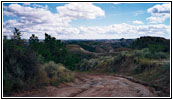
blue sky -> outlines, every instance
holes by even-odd
[[[166,3],[122,3],[118,4],[110,3],[24,3],[3,3],[3,29],[4,35],[10,36],[13,30],[13,26],[19,28],[23,33],[23,38],[29,38],[33,34],[37,35],[40,38],[44,38],[44,33],[46,32],[51,35],[57,38],[64,39],[101,39],[126,38],[136,38],[142,36],[158,36],[162,37],[169,38],[170,32],[169,33],[170,27],[170,4]]]

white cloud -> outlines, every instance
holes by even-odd
[[[6,6],[4,11],[3,14],[9,16],[16,16],[20,18],[19,23],[23,23],[26,25],[30,25],[45,24],[57,26],[57,27],[62,26],[68,26],[71,21],[75,19],[85,18],[88,19],[94,19],[98,16],[104,16],[104,11],[100,8],[90,3],[80,3],[82,4],[77,3],[73,3],[71,4],[67,4],[63,6],[57,7],[57,9],[59,13],[56,13],[54,14],[47,9],[48,7],[49,6],[45,6],[34,4],[34,8],[26,6],[22,6],[18,4],[11,4],[8,6]]]
[[[162,23],[163,22],[170,17],[170,9],[171,5],[168,3],[160,5],[156,5],[148,9],[147,12],[151,14],[151,17],[148,17],[147,20],[151,23]]]
[[[42,6],[44,5],[33,4],[32,6],[35,8],[39,8],[48,9],[48,5]]]
[[[58,13],[53,13],[48,10],[48,6],[44,6],[35,4],[31,6],[24,6],[17,4],[11,4],[8,6],[4,6],[4,10],[3,14],[7,16],[15,16],[19,18],[19,20],[9,20],[3,23],[4,31],[4,33],[9,35],[8,33],[13,31],[8,31],[6,30],[11,30],[15,27],[16,27],[22,30],[23,32],[29,34],[27,33],[31,34],[35,32],[44,34],[46,32],[48,32],[57,37],[55,34],[59,33],[60,34],[75,34],[79,33],[78,29],[74,28],[71,28],[69,23],[73,20],[76,19],[84,18],[89,19],[94,19],[98,16],[104,16],[104,11],[100,8],[90,3],[80,3],[82,4],[76,3],[70,3],[72,4],[67,4],[63,6],[57,7]],[[24,34],[26,35],[23,36],[27,39],[29,35]]]
[[[22,18],[29,18],[36,19],[40,19],[41,15],[42,16],[48,15],[49,16],[53,14],[49,11],[45,9],[41,8],[37,8],[25,7],[18,4],[11,4],[7,7],[6,8],[4,12],[4,15],[7,15],[7,17],[10,13],[10,16],[16,16]]]
[[[103,39],[108,38],[106,39],[120,38],[124,37],[125,38],[134,38],[142,36],[162,36],[164,37],[171,32],[169,32],[170,26],[164,25],[165,24],[151,25],[141,25],[135,26],[137,25],[131,25],[124,23],[120,24],[115,24],[107,26],[100,26],[84,27],[80,26],[82,27],[59,27],[45,26],[37,25],[34,27],[26,27],[20,28],[22,32],[25,35],[22,37],[27,38],[28,38],[32,35],[31,34],[34,34],[40,38],[44,39],[44,33],[46,32],[51,35],[57,38],[66,39]],[[18,25],[21,27],[20,23],[16,23],[17,22],[13,20],[8,22],[8,23],[12,23],[7,25],[13,26],[15,24],[15,26],[19,26]],[[12,27],[8,29],[5,26],[4,34],[9,34],[11,32],[6,30],[10,30]],[[166,37],[169,38],[169,37],[170,36]],[[30,34],[28,34],[29,32]]]
[[[167,14],[163,16],[152,16],[147,18],[147,20],[151,23],[161,23],[165,21],[166,19],[170,17],[171,16]]]
[[[96,6],[91,3],[69,3],[71,4],[67,4],[63,6],[57,7],[56,8],[60,15],[63,16],[67,16],[71,18],[72,19],[79,19],[83,18],[88,19],[94,19],[98,16],[103,16],[105,15],[104,11],[100,8]]]
[[[168,4],[164,4],[160,5],[156,5],[151,8],[148,9],[147,12],[153,14],[151,15],[160,14],[165,13],[163,14],[168,13],[170,13],[170,6],[172,5]]]
[[[91,27],[82,27],[78,28],[80,29],[80,34],[85,34],[85,37],[82,38],[101,38],[99,37],[106,38],[123,38],[121,37],[130,38],[134,38],[138,37],[142,35],[153,36],[164,36],[165,34],[169,34],[169,29],[170,27],[166,25],[161,24],[157,25],[138,25],[140,26],[125,24],[127,23],[124,23],[120,24],[115,24],[107,26],[97,27],[99,26]]]
[[[78,6],[74,4],[68,4],[64,6],[58,7],[57,8],[58,12],[57,13],[53,13],[47,9],[45,8],[35,8],[26,6],[22,6],[17,4],[9,4],[11,5],[5,7],[4,13],[5,15],[16,16],[20,19],[16,20],[9,20],[5,22],[3,22],[3,34],[6,35],[10,36],[14,27],[18,28],[22,31],[23,35],[23,38],[28,38],[32,35],[30,34],[34,34],[37,36],[41,39],[45,38],[44,37],[45,32],[57,38],[66,39],[99,39],[108,38],[106,39],[115,38],[135,38],[143,35],[158,36],[165,36],[165,34],[169,34],[170,32],[169,31],[170,27],[166,25],[161,24],[157,25],[131,25],[124,23],[120,24],[116,24],[105,26],[79,27],[72,27],[70,24],[71,21],[83,18],[88,19],[93,19],[99,16],[104,16],[104,12],[101,8],[97,7],[92,4],[88,4],[83,4]],[[96,9],[91,9],[91,8],[95,8]]]
[[[136,20],[131,22],[134,24],[143,24],[143,22],[141,21]]]

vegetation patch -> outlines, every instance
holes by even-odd
[[[6,38],[8,37],[4,36],[3,43],[3,90],[4,94],[8,94],[15,91],[26,90],[26,89],[37,88],[46,85],[57,85],[62,82],[66,82],[73,81],[74,77],[73,78],[73,73],[69,70],[66,68],[73,69],[75,65],[75,61],[76,60],[70,60],[75,56],[69,54],[66,49],[64,45],[65,44],[62,44],[60,40],[57,40],[53,37],[47,34],[45,34],[45,40],[43,41],[39,41],[37,37],[33,34],[30,38],[28,43],[25,39],[21,39],[21,34],[19,30],[15,28],[14,32],[10,40]],[[63,63],[61,64],[55,64],[57,63]],[[65,68],[63,64],[67,66]],[[74,62],[70,62],[70,61],[74,61]]]

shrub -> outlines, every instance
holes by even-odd
[[[144,58],[139,58],[137,59],[136,60],[136,66],[132,68],[132,72],[137,74],[140,73],[141,73],[147,70],[148,71],[152,70],[152,68],[154,68],[156,66],[155,61],[150,59]]]
[[[13,77],[9,72],[6,67],[3,69],[3,88],[4,92],[10,92],[12,89],[14,84],[13,79]]]
[[[150,48],[145,48],[141,50],[136,50],[131,53],[129,52],[126,53],[126,57],[127,56],[130,54],[132,56],[138,57],[139,58],[143,58],[156,59],[164,59],[169,57],[169,54],[165,52],[152,52],[148,49]]]
[[[72,72],[64,67],[62,64],[57,64],[52,61],[51,61],[47,63],[45,63],[43,68],[46,73],[47,76],[50,84],[53,85],[57,86],[59,83],[64,82],[73,81],[74,80],[74,76]]]
[[[67,62],[69,61],[75,56],[71,57],[70,58],[64,44],[59,40],[56,40],[56,38],[49,36],[51,35],[45,34],[45,39],[43,42],[39,42],[39,39],[34,35],[32,35],[29,41],[29,45],[25,40],[21,38],[21,34],[19,30],[15,28],[14,32],[10,40],[6,38],[8,37],[4,36],[3,43],[3,80],[4,92],[9,92],[14,90],[18,90],[31,88],[41,84],[58,83],[60,79],[64,78],[66,79],[62,79],[66,81],[72,80],[73,76],[71,72],[68,70],[64,68],[63,72],[61,72],[61,78],[57,77],[58,68],[60,65],[53,63],[55,62],[50,62],[44,65],[45,69],[40,65],[44,62],[53,60],[54,61],[58,63],[62,63],[66,65],[68,65],[68,67],[72,69],[77,61],[75,59],[72,63]]]
[[[168,58],[168,55],[166,53],[162,52],[157,52],[156,54],[155,52],[155,56],[159,59],[163,59]]]
[[[155,65],[155,67],[154,67],[150,70],[146,70],[141,73],[133,73],[134,77],[138,79],[139,80],[145,81],[151,84],[154,84],[161,87],[166,87],[167,89],[166,88],[166,92],[169,87],[170,89],[170,64],[169,62],[167,63],[163,63]]]
[[[82,71],[88,71],[94,69],[95,69],[96,66],[98,62],[98,59],[94,59],[86,60],[88,59],[83,59],[78,65],[76,69]]]
[[[135,65],[132,69],[132,73],[135,74],[141,73],[142,71],[141,65],[137,64],[139,65]]]
[[[148,52],[144,54],[145,59],[146,58],[153,59],[165,59],[169,57],[169,55],[164,52],[156,52],[154,53]]]
[[[71,71],[67,69],[62,65],[60,65],[57,70],[57,76],[60,82],[67,82],[75,80],[74,79],[74,77]]]
[[[46,73],[44,69],[43,67],[43,65],[40,69],[39,74],[39,76],[38,74],[36,81],[37,79],[37,86],[40,86],[49,85],[49,79],[47,75],[47,71]]]
[[[49,62],[44,65],[44,69],[47,74],[48,77],[51,78],[54,76],[55,76],[58,66],[57,64],[56,64],[52,61]]]
[[[161,52],[159,51],[165,52],[169,52],[170,48],[169,50],[170,46],[170,40],[165,39],[160,37],[156,37],[144,36],[146,37],[141,37],[135,40],[131,45],[132,48],[138,49],[149,48],[151,52]]]
[[[18,40],[18,42],[13,42],[16,40],[6,40],[4,41],[3,54],[3,75],[4,89],[4,93],[5,91],[18,90],[28,88],[33,86],[33,85],[31,86],[31,85],[33,81],[37,76],[39,72],[39,65],[41,61],[40,61],[41,59],[39,55],[26,47],[25,42],[22,43],[22,40]],[[17,43],[20,42],[20,44]]]

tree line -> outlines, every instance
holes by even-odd
[[[13,34],[9,40],[6,35],[5,37],[4,35],[3,42],[3,84],[4,92],[8,92],[14,90],[18,90],[26,88],[30,88],[35,86],[38,84],[40,84],[39,81],[43,75],[39,75],[41,74],[43,69],[48,73],[46,74],[54,73],[53,76],[56,71],[51,72],[51,68],[58,69],[55,67],[43,68],[44,63],[45,64],[47,64],[51,66],[59,66],[57,64],[65,66],[67,70],[68,69],[73,70],[76,63],[78,59],[75,55],[68,53],[65,44],[63,44],[61,40],[57,40],[56,38],[51,36],[46,33],[45,32],[45,37],[44,41],[40,41],[37,36],[36,37],[33,33],[32,35],[29,39],[29,41],[27,41],[21,38],[22,34],[19,29],[15,28]],[[53,62],[51,61],[55,62],[55,64],[54,64],[48,62]],[[65,71],[68,72],[70,71]]]

